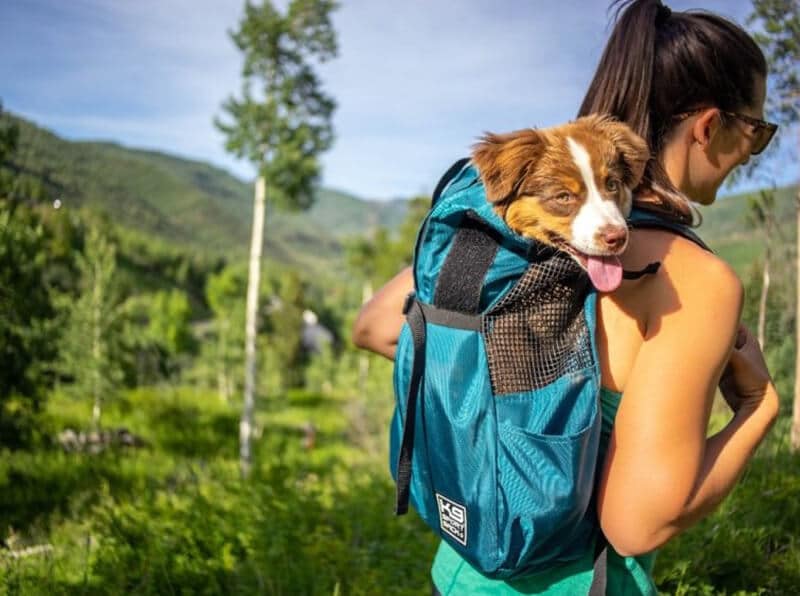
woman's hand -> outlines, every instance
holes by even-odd
[[[777,402],[777,395],[760,347],[756,339],[745,326],[740,324],[735,344],[728,363],[721,377],[719,386],[725,400],[734,412],[753,409],[760,405],[766,397],[773,397]]]

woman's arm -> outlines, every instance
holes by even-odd
[[[654,293],[648,330],[624,390],[599,487],[598,510],[603,532],[616,551],[625,556],[650,552],[707,515],[729,494],[752,454],[777,416],[777,395],[770,381],[763,384],[761,399],[749,399],[721,433],[706,439],[706,430],[716,389],[726,363],[739,356],[732,352],[740,314],[743,292],[738,278],[725,264],[710,256],[701,267],[678,258],[665,259],[664,286]],[[740,362],[740,374],[747,366]]]
[[[352,337],[354,344],[358,347],[369,350],[382,355],[390,359],[394,359],[395,349],[402,326],[405,320],[402,310],[406,296],[414,289],[413,273],[411,267],[406,267],[376,293],[370,301],[363,305],[353,326]]]

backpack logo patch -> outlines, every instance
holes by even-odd
[[[467,513],[465,507],[449,499],[438,493],[435,493],[438,507],[441,530],[445,532],[466,547],[467,539]]]

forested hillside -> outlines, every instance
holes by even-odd
[[[703,218],[703,222],[697,231],[721,257],[730,263],[740,275],[746,274],[748,267],[763,257],[764,249],[763,232],[747,222],[750,200],[759,193],[745,193],[720,198],[712,206],[699,208]],[[797,232],[795,213],[795,199],[798,189],[797,185],[775,189],[775,218],[779,227],[773,232],[776,246],[779,252],[794,246]]]
[[[1,166],[32,182],[22,187],[42,195],[25,197],[37,201],[60,199],[63,208],[79,206],[112,214],[114,222],[132,230],[174,244],[213,254],[244,254],[248,246],[252,208],[252,186],[211,165],[162,153],[128,148],[112,143],[67,141],[24,119],[5,114],[19,129],[18,149]],[[338,191],[320,188],[313,208],[306,214],[271,213],[266,236],[266,255],[289,265],[317,259],[324,261],[341,253],[341,239],[349,235],[369,233],[379,226],[396,227],[405,215],[405,201],[366,201]]]

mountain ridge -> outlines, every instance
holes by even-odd
[[[159,150],[131,148],[114,141],[67,140],[32,122],[5,111],[3,117],[10,118],[20,129],[18,148],[6,165],[41,183],[44,195],[35,200],[60,200],[65,207],[73,205],[106,211],[115,222],[142,232],[156,234],[169,242],[199,250],[235,254],[246,253],[249,243],[252,208],[252,186],[220,167],[200,160],[181,157]],[[340,253],[344,237],[366,233],[378,225],[395,228],[406,214],[403,201],[385,202],[367,201],[338,190],[319,188],[314,207],[303,213],[271,212],[266,231],[266,251],[278,254],[307,253],[311,256]]]

